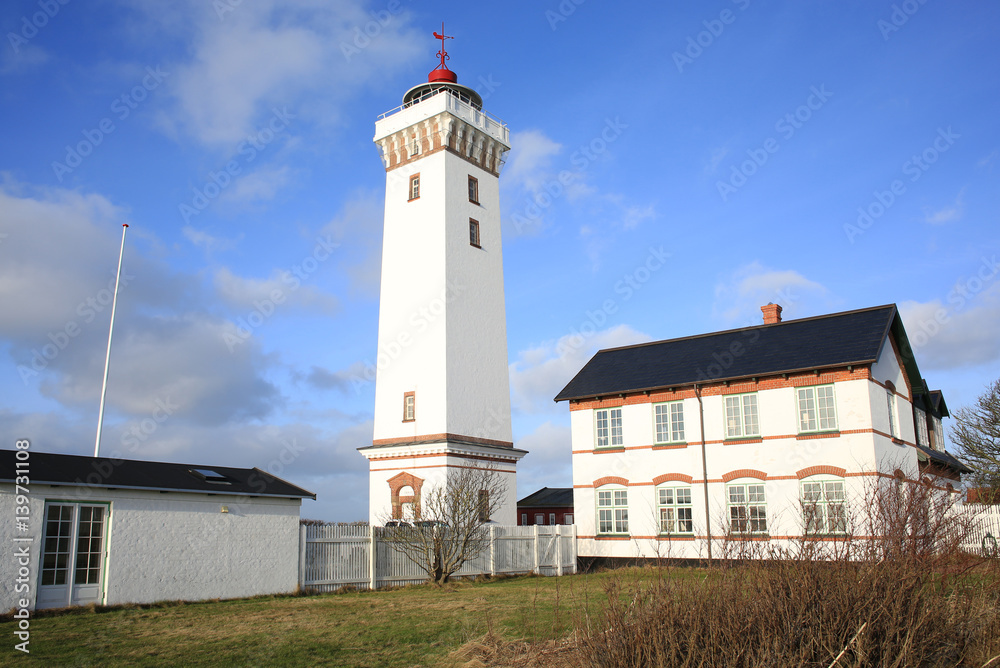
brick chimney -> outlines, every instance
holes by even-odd
[[[763,314],[763,320],[765,325],[781,323],[781,318],[782,308],[779,304],[770,303],[760,308]]]

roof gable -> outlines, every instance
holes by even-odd
[[[641,391],[675,386],[761,376],[840,366],[870,364],[876,361],[890,331],[902,331],[895,304],[809,318],[599,351],[554,399],[558,401]]]
[[[93,487],[169,491],[250,496],[316,498],[314,494],[257,468],[239,468],[82,456],[32,451],[30,455],[31,480],[35,484],[67,485]],[[16,474],[15,450],[0,450],[0,459],[5,463],[0,469],[0,482],[13,482]]]

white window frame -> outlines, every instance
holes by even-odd
[[[898,417],[895,392],[891,388],[886,388],[887,409],[888,415],[890,436],[894,439],[899,439],[899,434]]]
[[[743,481],[734,481],[726,486],[726,498],[729,523],[729,532],[733,534],[763,535],[768,533],[766,491],[764,481],[756,480],[747,480]]]
[[[629,535],[628,514],[628,488],[618,486],[614,487],[605,486],[595,490],[597,510],[596,514],[597,524],[597,535]]]
[[[916,424],[916,429],[917,443],[922,446],[929,447],[931,446],[928,426],[927,423],[927,412],[920,408],[914,407],[914,412]]]
[[[659,529],[660,535],[693,535],[693,501],[690,486],[665,486],[657,487],[657,502]]]
[[[622,417],[622,407],[610,408],[598,409],[594,411],[595,421],[595,444],[597,448],[608,447],[619,447],[623,445]]]
[[[574,524],[574,515],[571,513],[565,513],[564,516],[564,525],[570,525]]]
[[[654,404],[654,435],[656,443],[685,443],[683,400],[667,402]]]
[[[796,402],[799,433],[829,432],[838,430],[835,389],[833,384],[826,384],[796,388]]]
[[[410,422],[415,421],[415,392],[404,392],[403,411],[403,422]]]
[[[534,513],[534,525],[545,525],[544,517],[544,513]]]
[[[744,394],[723,395],[723,405],[726,439],[732,439],[760,437],[759,401],[756,393],[748,393]],[[735,410],[731,409],[735,404]]]
[[[940,451],[944,451],[945,449],[943,425],[941,420],[938,416],[933,416],[933,429],[935,440],[935,444],[933,449]]]
[[[804,535],[843,535],[847,533],[848,525],[845,479],[834,476],[814,476],[800,480],[800,498]]]

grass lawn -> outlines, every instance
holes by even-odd
[[[211,666],[433,666],[460,663],[449,655],[464,644],[492,632],[506,639],[546,640],[564,636],[583,615],[599,611],[605,600],[604,585],[611,577],[636,584],[660,577],[705,577],[702,570],[623,569],[614,572],[558,577],[524,577],[454,584],[442,590],[426,585],[394,590],[293,597],[266,597],[229,601],[161,605],[156,607],[80,611],[31,619],[30,657],[13,649],[15,624],[7,617],[0,622],[0,637],[7,639],[0,664],[13,665],[8,656],[17,654],[17,665],[130,666],[159,665]]]

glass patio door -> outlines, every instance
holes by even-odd
[[[101,504],[51,503],[46,506],[39,593],[36,605],[38,609],[103,602],[106,523],[109,506]]]

